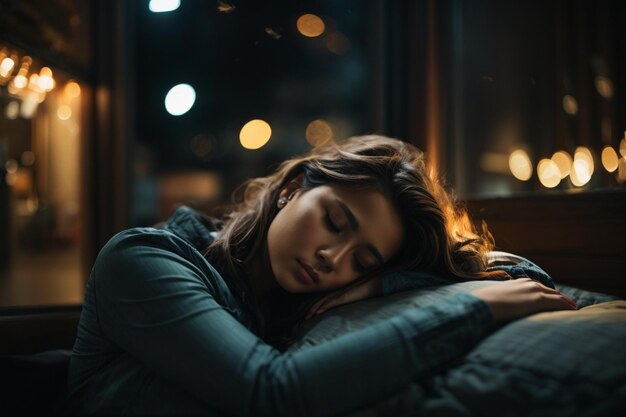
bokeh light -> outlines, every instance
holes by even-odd
[[[55,83],[53,77],[51,69],[47,67],[43,67],[39,73],[38,84],[41,90],[46,91],[46,92],[51,91],[54,87]]]
[[[72,112],[71,108],[67,105],[61,105],[57,110],[57,117],[61,120],[67,120],[71,117],[72,113]]]
[[[17,76],[13,79],[12,84],[15,88],[20,89],[21,89],[27,86],[28,82],[28,80],[24,73],[20,71]]]
[[[570,178],[573,185],[580,187],[586,184],[590,180],[591,176],[590,169],[589,165],[587,161],[583,159],[574,159],[572,170],[570,174]]]
[[[530,179],[532,175],[533,169],[532,163],[526,151],[520,149],[512,152],[509,158],[509,167],[513,175],[519,180],[526,181]]]
[[[149,10],[152,12],[157,13],[170,12],[175,10],[179,8],[180,4],[180,0],[150,0],[149,6]]]
[[[594,171],[594,166],[593,157],[590,150],[585,147],[577,147],[575,152],[574,159],[570,176],[571,181],[574,186],[580,187],[588,183]]]
[[[10,57],[5,57],[0,64],[0,76],[4,77],[8,77],[12,71],[15,65],[15,61]]]
[[[605,169],[609,172],[614,172],[618,167],[619,158],[616,151],[610,146],[607,146],[603,149],[601,159],[602,159],[602,163]]]
[[[258,149],[265,145],[270,139],[272,132],[270,125],[262,119],[255,119],[246,123],[242,128],[240,132],[240,143],[244,148],[252,150]]]
[[[613,84],[611,80],[607,77],[603,76],[596,76],[594,82],[595,80],[595,86],[598,93],[603,97],[610,100],[613,96],[614,91],[613,90]]]
[[[620,142],[619,151],[622,157],[625,158],[626,158],[626,133],[625,131],[624,136]]]
[[[589,176],[593,175],[594,169],[594,159],[592,154],[589,148],[582,146],[576,148],[574,158],[574,164],[578,160],[585,160]],[[578,166],[583,166],[582,164]]]
[[[571,156],[565,151],[560,150],[554,153],[551,159],[556,164],[559,169],[561,176],[562,180],[570,174],[571,168],[573,161]]]
[[[325,25],[322,19],[316,15],[312,14],[304,14],[298,18],[296,23],[298,31],[304,36],[309,37],[316,37],[321,35],[325,30]]]
[[[562,100],[562,105],[565,112],[571,115],[573,115],[577,114],[578,110],[578,104],[576,98],[570,95],[565,95]]]
[[[308,125],[305,132],[305,136],[307,140],[311,145],[315,147],[322,146],[327,144],[333,140],[333,132],[332,128],[330,124],[324,120],[320,119],[310,122]]]
[[[18,101],[13,100],[7,104],[5,111],[5,116],[10,120],[14,120],[18,118],[20,108],[19,103]]]
[[[66,95],[71,98],[75,98],[79,97],[81,93],[81,89],[79,84],[75,81],[71,81],[66,84],[66,85],[64,90]]]
[[[618,175],[617,178],[619,182],[623,182],[626,181],[626,158],[620,158],[619,161]]]
[[[188,84],[178,84],[169,90],[165,99],[165,105],[166,109],[171,115],[178,116],[185,114],[192,108],[196,98],[195,90]]]
[[[540,182],[547,188],[554,188],[560,183],[561,179],[561,174],[559,169],[555,162],[550,159],[544,158],[538,164],[537,171]]]
[[[14,159],[10,159],[5,162],[5,168],[8,173],[13,173],[17,172],[19,166],[16,160]]]

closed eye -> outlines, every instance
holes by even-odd
[[[336,234],[340,234],[341,230],[333,221],[328,210],[326,210],[325,218],[325,222],[328,229],[332,232]]]

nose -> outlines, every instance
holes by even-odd
[[[339,268],[341,264],[346,257],[349,250],[349,245],[336,245],[331,247],[320,249],[316,252],[316,257],[319,263],[319,266],[322,271],[326,273],[332,272]]]

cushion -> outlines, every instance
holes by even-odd
[[[392,415],[463,416],[481,415],[522,416],[615,416],[626,410],[626,302],[610,295],[590,292],[572,287],[557,285],[558,289],[576,300],[579,310],[540,313],[512,322],[497,329],[454,365],[429,379],[415,382],[389,399],[351,414],[356,417]],[[406,308],[418,308],[451,293],[468,292],[486,285],[495,285],[494,281],[470,281],[456,284],[402,292],[386,297],[365,300],[333,309],[304,323],[300,328],[301,338],[289,349],[302,349],[396,315]]]

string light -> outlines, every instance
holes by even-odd
[[[509,157],[509,168],[512,174],[518,179],[522,181],[526,181],[530,179],[532,175],[533,169],[532,164],[530,158],[525,150],[518,149],[511,153]]]
[[[540,181],[545,187],[549,188],[553,188],[557,186],[561,180],[561,174],[559,169],[555,162],[550,159],[544,158],[538,164],[537,171]]]
[[[0,86],[5,86],[8,95],[16,98],[20,101],[9,102],[5,110],[5,115],[8,119],[13,120],[20,116],[24,118],[29,118],[33,117],[39,104],[45,100],[47,94],[55,88],[56,82],[51,69],[45,66],[40,69],[39,72],[33,71],[33,58],[29,56],[24,56],[21,58],[15,53],[10,52],[7,48],[0,48]]]
[[[617,154],[615,150],[610,146],[606,146],[602,152],[602,163],[605,169],[609,172],[614,172],[618,167],[619,159]]]

